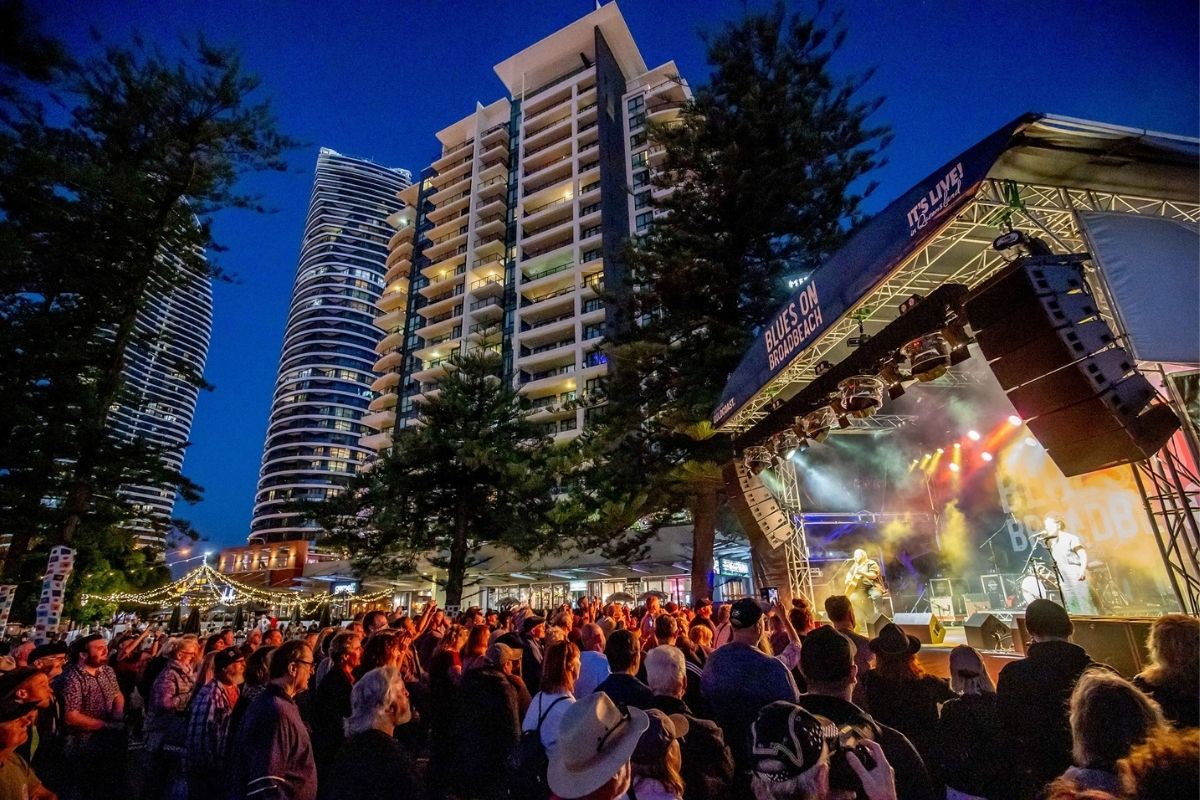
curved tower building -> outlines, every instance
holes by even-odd
[[[123,400],[112,408],[109,420],[115,435],[127,439],[142,439],[161,449],[161,456],[168,466],[181,472],[199,392],[194,380],[203,375],[212,330],[213,298],[210,275],[193,274],[179,285],[159,285],[148,292],[147,302],[136,320],[137,336],[127,351],[123,375]],[[137,507],[142,515],[130,523],[136,546],[162,549],[175,502],[174,486],[124,485],[120,493]],[[166,253],[162,258],[179,260]]]
[[[322,148],[319,154],[280,359],[251,524],[251,543],[315,538],[318,529],[286,506],[296,500],[322,500],[338,491],[375,452],[359,445],[359,438],[368,432],[361,421],[371,400],[378,331],[372,324],[384,285],[388,241],[392,232],[386,218],[403,208],[397,194],[411,183],[409,171],[388,168]]]

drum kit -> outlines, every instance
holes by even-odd
[[[1022,607],[1039,598],[1044,598],[1062,602],[1058,576],[1051,568],[1041,561],[1031,560],[1024,571],[1017,578],[1017,601]],[[1111,570],[1107,563],[1097,560],[1089,562],[1087,569],[1089,584],[1098,608],[1111,611],[1128,607],[1130,602],[1113,578]]]

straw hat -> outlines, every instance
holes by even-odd
[[[596,692],[569,706],[561,720],[557,741],[550,755],[547,775],[549,787],[554,794],[562,798],[579,798],[593,792],[615,776],[630,758],[640,738],[650,725],[646,712],[632,707],[619,707],[603,692]]]

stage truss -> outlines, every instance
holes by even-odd
[[[734,435],[750,430],[783,401],[816,379],[816,366],[823,361],[838,363],[853,351],[848,339],[858,335],[860,322],[871,335],[900,317],[899,305],[913,295],[923,296],[948,283],[961,283],[973,289],[1009,263],[991,246],[995,238],[1010,227],[1049,241],[1061,252],[1087,252],[1076,214],[1085,211],[1106,211],[1200,223],[1200,204],[1085,189],[1021,183],[992,177],[982,183],[975,197],[927,243],[837,322],[730,418],[722,429]],[[1184,611],[1200,615],[1200,503],[1197,476],[1188,474],[1170,444],[1159,454],[1133,468],[1171,584]],[[778,470],[795,529],[787,550],[789,577],[806,597],[812,598],[812,580],[807,539],[799,509],[799,486],[794,463],[791,468]],[[1103,281],[1089,262],[1086,273],[1097,294],[1102,314],[1120,339],[1125,334],[1110,308]],[[872,420],[853,420],[858,433],[894,429],[904,424],[897,415],[880,415],[879,426],[857,425]],[[1171,403],[1182,418],[1186,413],[1178,403]],[[1143,372],[1154,371],[1157,365],[1143,365]]]
[[[797,465],[791,458],[779,459],[772,471],[781,483],[781,491],[776,494],[776,500],[786,513],[793,532],[783,544],[788,583],[792,596],[802,595],[811,605],[815,603],[810,553],[800,495]]]

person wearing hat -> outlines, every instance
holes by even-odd
[[[38,716],[28,742],[18,749],[45,784],[56,792],[61,784],[62,755],[66,728],[63,705],[57,693],[49,691],[44,705],[39,705]],[[50,642],[34,648],[28,659],[30,665],[46,677],[47,688],[62,674],[69,648],[61,642]]]
[[[752,792],[756,800],[842,800],[859,796],[854,792],[833,792],[830,787],[830,746],[837,746],[838,727],[826,719],[785,701],[775,701],[762,708],[751,727],[750,762]],[[866,800],[897,800],[898,796],[892,770],[881,747],[869,738],[861,741],[874,764],[869,769],[853,751],[845,755],[846,762],[858,777]]]
[[[448,789],[457,796],[475,798],[503,798],[509,786],[505,780],[510,759],[518,746],[520,734],[520,705],[518,693],[510,679],[515,665],[521,660],[521,652],[501,643],[492,643],[486,652],[481,665],[464,673],[454,705],[451,735],[455,753],[455,768],[447,774]]]
[[[561,719],[557,746],[549,755],[547,782],[552,794],[562,800],[616,800],[628,790],[631,780],[630,759],[643,734],[648,730],[650,723],[646,712],[633,707],[618,707],[606,694],[598,691],[569,706]]]
[[[682,757],[679,741],[689,732],[689,721],[683,714],[668,715],[657,709],[647,709],[649,726],[640,738],[631,758],[632,772],[630,793],[639,800],[683,800],[684,786],[682,775]]]
[[[896,623],[887,623],[869,643],[875,658],[875,666],[863,679],[863,697],[873,717],[879,722],[903,733],[917,749],[927,766],[939,762],[936,740],[938,705],[957,697],[945,680],[925,673],[915,656],[922,646],[918,638],[906,634]]]
[[[185,772],[191,798],[223,797],[226,789],[224,780],[231,716],[239,698],[246,668],[246,659],[238,648],[229,648],[217,652],[214,657],[214,678],[198,689],[192,701],[185,742]]]
[[[21,701],[15,697],[16,685],[0,686],[0,798],[21,798],[25,800],[55,800],[56,794],[44,786],[28,763],[17,751],[27,740],[37,714],[37,705]]]
[[[807,684],[807,690],[796,703],[810,713],[828,720],[840,728],[847,725],[870,730],[895,772],[895,779],[899,796],[908,800],[933,800],[937,797],[924,761],[907,737],[893,728],[878,722],[852,701],[859,674],[854,642],[846,633],[829,626],[821,626],[810,632],[804,641],[800,656],[800,668]]]
[[[521,620],[518,637],[523,656],[522,661],[521,674],[531,694],[535,695],[539,692],[544,654],[543,645],[543,640],[545,633],[545,618],[531,613]]]
[[[1010,775],[1009,797],[1031,796],[1072,765],[1072,741],[1068,716],[1068,702],[1077,680],[1087,669],[1109,667],[1096,663],[1082,647],[1070,642],[1073,626],[1065,608],[1049,600],[1037,598],[1026,607],[1025,620],[1030,639],[1024,659],[1008,663],[1000,672],[997,685],[996,704],[1002,739],[1001,751],[1012,753],[1007,762],[1015,766]]]
[[[733,603],[730,609],[731,642],[710,653],[701,678],[701,690],[713,719],[724,731],[737,768],[735,784],[744,787],[748,780],[749,754],[748,750],[749,730],[760,709],[774,701],[781,700],[794,704],[798,695],[797,687],[789,669],[779,660],[759,650],[757,646],[763,634],[765,611],[754,598],[744,597]]]

